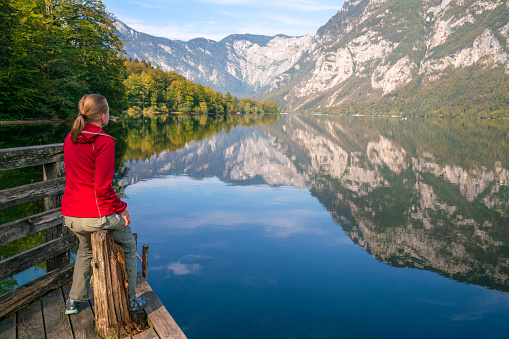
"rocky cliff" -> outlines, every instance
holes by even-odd
[[[447,0],[346,0],[342,9],[325,25],[319,29],[310,48],[294,66],[279,76],[267,93],[290,110],[325,109],[347,103],[373,101],[384,96],[394,98],[400,96],[415,104],[415,99],[422,101],[433,97],[444,105],[458,97],[463,101],[472,99],[461,95],[470,91],[479,96],[492,92],[501,82],[493,80],[500,76],[507,82],[509,70],[508,58],[509,6],[508,1],[494,0],[490,1],[468,0],[455,1]],[[445,89],[448,82],[462,87],[463,93],[448,89],[449,98],[441,99],[440,88]],[[484,88],[475,81],[479,78],[490,84]]]
[[[235,96],[243,96],[252,97],[270,86],[276,77],[294,65],[303,53],[309,49],[312,39],[310,35],[299,37],[291,37],[280,35],[274,37],[247,34],[243,35],[231,35],[218,42],[201,38],[185,41],[172,40],[151,36],[134,30],[118,20],[115,24],[119,35],[125,42],[125,50],[128,57],[149,60],[154,66],[158,65],[165,71],[173,70],[183,75],[190,80],[223,92],[229,91]]]

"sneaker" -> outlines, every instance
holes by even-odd
[[[141,310],[145,308],[147,304],[147,299],[142,297],[135,297],[131,302],[131,309],[132,311],[136,311]]]
[[[74,300],[72,300],[69,298],[66,303],[66,309],[65,313],[66,315],[71,314],[77,314],[78,312],[78,308],[79,302]]]

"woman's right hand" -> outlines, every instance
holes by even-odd
[[[129,213],[127,209],[126,209],[121,213],[120,214],[124,220],[125,222],[125,227],[129,226],[131,222],[131,219]]]

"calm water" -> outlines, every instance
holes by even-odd
[[[148,281],[189,338],[497,338],[507,336],[509,326],[509,122],[468,120],[405,120],[380,118],[300,116],[231,117],[223,118],[159,116],[151,118],[123,118],[107,127],[117,139],[117,190],[125,195],[139,242],[150,246]]]

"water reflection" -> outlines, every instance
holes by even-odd
[[[128,175],[129,169],[123,163],[130,159],[145,159],[155,154],[174,151],[193,141],[197,141],[208,138],[215,134],[226,133],[237,126],[248,126],[273,124],[277,119],[278,115],[268,114],[222,115],[173,115],[169,114],[143,115],[124,115],[110,123],[104,130],[116,138],[116,158],[114,184],[117,194],[123,198],[126,186],[122,180]],[[54,124],[36,124],[0,125],[0,148],[10,148],[49,144],[62,143],[72,127],[72,122]],[[0,171],[0,190],[43,180],[42,165],[28,168]],[[44,211],[44,201],[41,200],[8,208],[1,211],[0,216],[0,225]],[[40,232],[31,236],[0,246],[0,260],[10,257],[45,242],[44,232]],[[35,267],[10,278],[0,281],[0,294],[10,291],[18,286],[43,274],[45,267],[45,262]]]
[[[485,286],[503,291],[509,291],[509,255],[507,226],[509,222],[508,121],[448,120],[407,120],[367,118],[321,117],[303,117],[289,116],[263,126],[230,129],[212,133],[200,132],[201,137],[182,137],[187,124],[177,120],[171,125],[151,121],[143,136],[140,128],[135,128],[126,140],[141,147],[129,146],[124,154],[126,174],[120,183],[129,185],[144,179],[171,174],[185,174],[197,178],[217,177],[222,181],[239,185],[267,184],[275,186],[288,185],[308,189],[325,207],[352,240],[379,260],[393,266],[429,270],[459,281]],[[214,220],[243,220],[241,215],[226,217],[208,214],[202,218],[209,223]],[[192,221],[173,220],[174,224],[183,227],[200,227],[200,216]],[[273,233],[285,237],[296,229],[276,227]],[[193,269],[175,262],[174,270]],[[168,140],[179,140],[174,148],[168,147]]]

